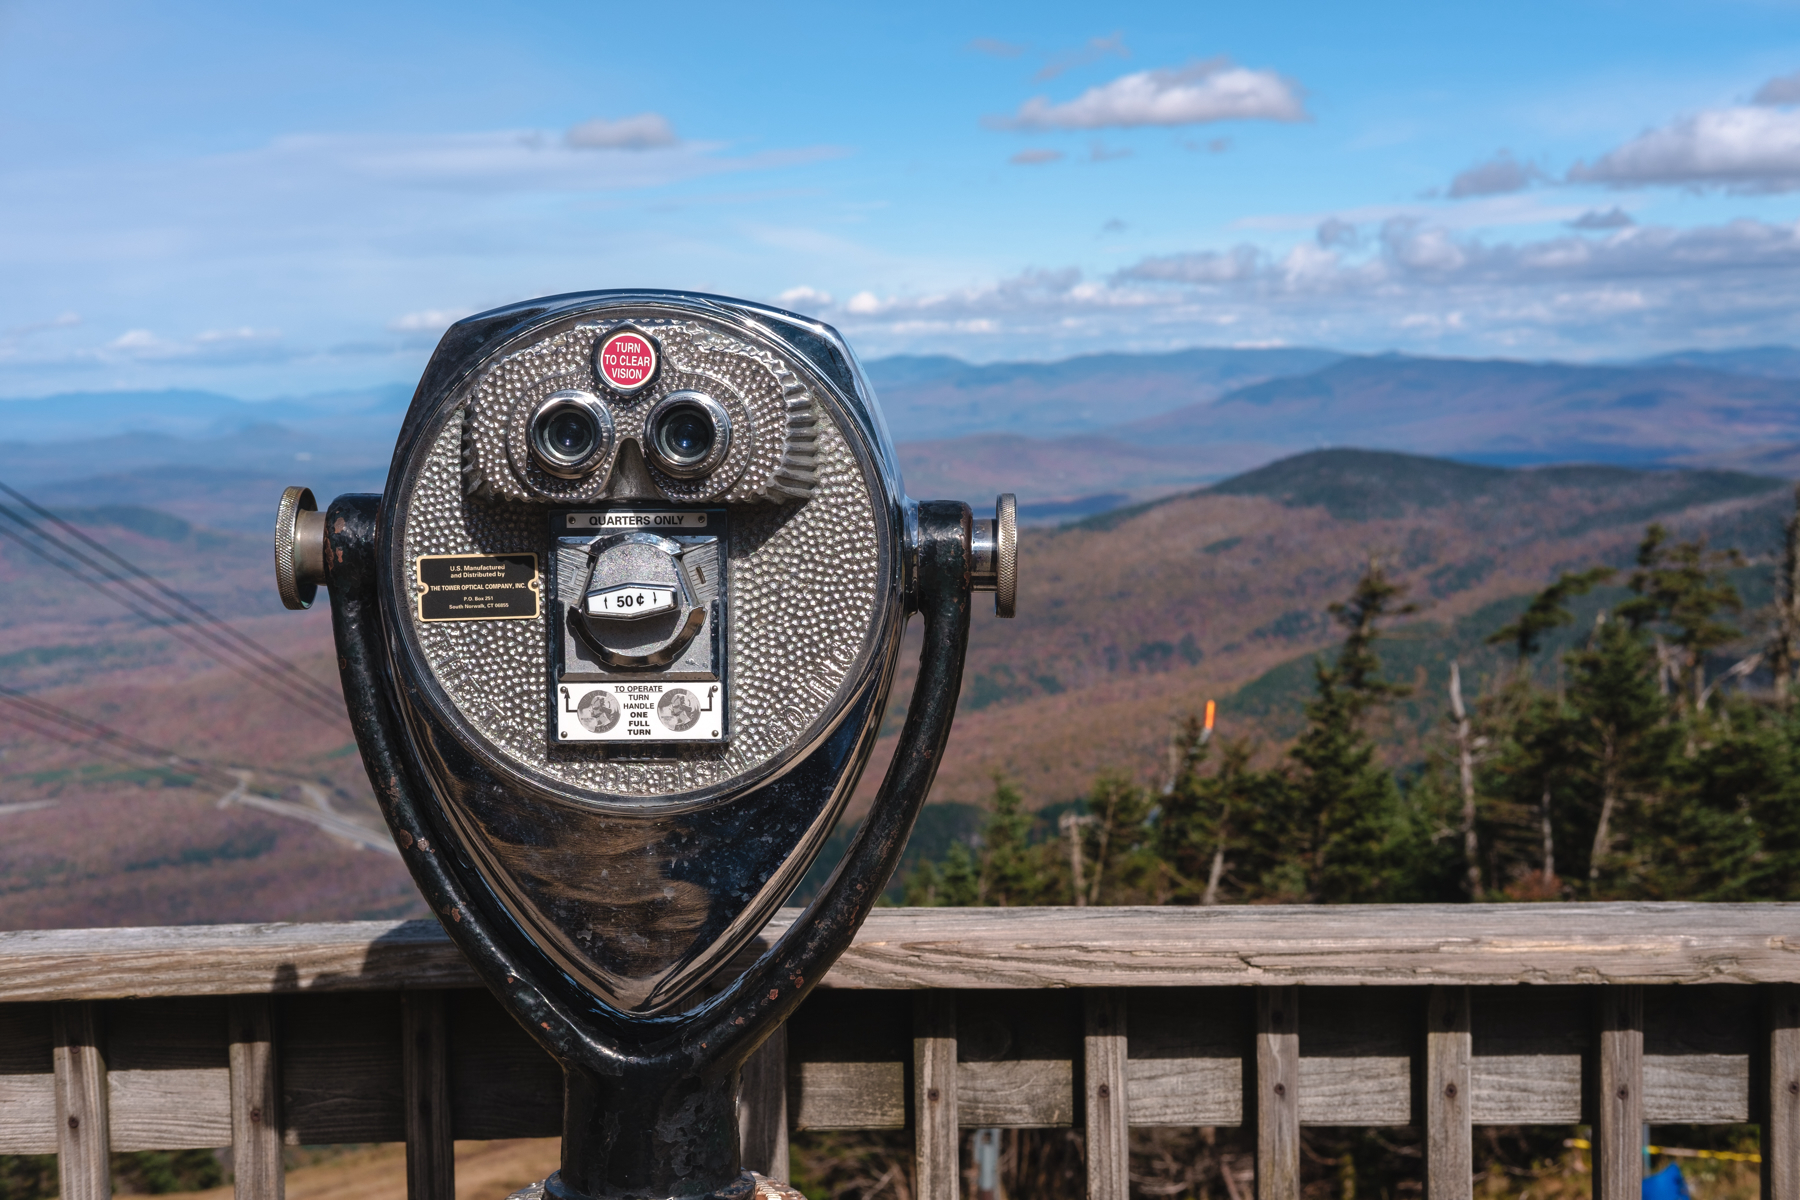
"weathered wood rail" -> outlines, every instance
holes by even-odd
[[[1130,1127],[1250,1125],[1255,1131],[1258,1200],[1298,1200],[1301,1126],[1422,1126],[1429,1200],[1470,1198],[1473,1125],[1592,1124],[1597,1200],[1637,1200],[1644,1124],[1760,1122],[1767,1200],[1800,1200],[1800,905],[1547,905],[1166,909],[877,910],[817,992],[745,1071],[741,1106],[747,1165],[781,1178],[791,1129],[912,1129],[921,1197],[946,1200],[958,1193],[961,1127],[1072,1127],[1085,1130],[1090,1196],[1124,1200]],[[108,1196],[107,1150],[232,1147],[239,1197],[282,1196],[281,1144],[406,1141],[410,1194],[418,1200],[451,1200],[453,1140],[557,1135],[561,1081],[552,1063],[495,1004],[433,922],[362,923],[0,933],[0,1153],[58,1153],[65,1200]]]

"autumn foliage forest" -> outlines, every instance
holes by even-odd
[[[1783,900],[1800,898],[1800,720],[1791,698],[1800,646],[1800,515],[1790,519],[1770,611],[1748,613],[1727,572],[1744,561],[1737,549],[1674,539],[1661,524],[1648,526],[1629,573],[1602,566],[1565,573],[1487,640],[1510,651],[1513,667],[1482,694],[1464,696],[1458,670],[1423,761],[1390,762],[1383,745],[1387,708],[1412,688],[1383,676],[1382,629],[1415,610],[1381,562],[1372,561],[1351,595],[1329,608],[1344,634],[1336,654],[1317,658],[1302,731],[1285,749],[1251,736],[1212,738],[1198,713],[1185,716],[1171,738],[1165,784],[1159,790],[1113,772],[1097,778],[1083,806],[1062,815],[1054,837],[1033,837],[1034,820],[1018,787],[998,776],[977,849],[955,842],[943,859],[918,865],[906,883],[907,902],[924,905],[1318,903],[1483,900]],[[1560,654],[1543,651],[1544,636],[1574,622],[1569,603],[1622,573],[1629,595]]]

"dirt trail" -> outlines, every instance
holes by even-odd
[[[405,1200],[405,1149],[403,1144],[387,1144],[355,1150],[341,1156],[290,1170],[286,1178],[287,1200]],[[502,1200],[517,1188],[544,1178],[559,1165],[560,1138],[456,1142],[456,1200]],[[227,1186],[188,1194],[189,1200],[231,1200],[233,1188]]]

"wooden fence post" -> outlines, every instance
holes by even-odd
[[[99,1009],[94,1002],[62,1002],[55,1006],[53,1020],[53,1053],[58,1162],[62,1200],[109,1200],[111,1193],[108,1081]]]
[[[1593,1184],[1595,1200],[1641,1200],[1643,1170],[1643,987],[1634,985],[1611,985],[1599,988],[1598,1083],[1595,1099]]]
[[[1255,1087],[1256,1161],[1256,1200],[1299,1200],[1300,1192],[1298,986],[1258,987],[1254,1065]]]
[[[448,1064],[447,1025],[444,993],[434,990],[410,990],[402,993],[402,1064],[406,1143],[408,1200],[455,1200],[455,1168]]]
[[[787,1100],[787,1025],[781,1024],[743,1066],[740,1078],[738,1115],[744,1168],[784,1184],[790,1182]]]
[[[1472,1044],[1468,987],[1431,987],[1428,1003],[1425,1100],[1427,1135],[1426,1200],[1473,1200],[1471,1092]]]
[[[920,1200],[956,1200],[960,1193],[959,1132],[957,1102],[957,1055],[955,994],[949,990],[934,989],[917,993],[913,997],[914,1098],[916,1173],[916,1194]]]
[[[1763,1200],[1800,1200],[1800,984],[1777,984],[1768,989],[1766,1016],[1766,1070],[1760,1074],[1766,1081],[1766,1094],[1762,1099],[1762,1154],[1761,1179]]]
[[[1119,989],[1090,989],[1084,994],[1085,1028],[1084,1044],[1087,1187],[1088,1200],[1129,1200],[1129,1134],[1127,1098],[1127,1052],[1126,993]]]
[[[231,997],[227,1012],[228,1054],[231,1100],[232,1156],[235,1200],[283,1200],[285,1189],[279,1097],[278,1071],[273,1030],[273,999],[267,995]]]

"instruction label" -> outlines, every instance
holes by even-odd
[[[607,682],[561,684],[556,690],[558,703],[557,734],[559,741],[661,741],[705,742],[721,740],[724,722],[721,684],[706,682]]]

